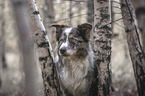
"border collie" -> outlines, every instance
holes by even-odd
[[[92,29],[92,25],[87,23],[82,24],[77,26],[78,27],[72,28],[66,25],[54,24],[50,26],[56,27],[56,39],[58,43],[57,50],[57,55],[55,59],[56,65],[57,63],[57,68],[59,76],[60,81],[62,86],[67,94],[70,94],[67,96],[89,96],[89,90],[92,82],[93,74],[94,62],[93,57],[94,59],[94,54],[91,47],[90,42],[90,33]]]

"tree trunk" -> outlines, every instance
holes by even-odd
[[[2,50],[3,46],[2,48],[3,44],[2,46],[3,42],[3,36],[1,28],[2,30],[2,14],[0,14],[0,89],[1,87],[1,82],[2,68]],[[1,0],[0,3],[0,11],[2,12],[3,1]]]
[[[73,7],[73,1],[70,1],[69,4],[69,19],[70,17],[69,25],[72,26],[73,25],[72,21],[73,13],[72,11]]]
[[[55,1],[53,0],[43,0],[45,1],[45,5],[44,3],[45,7],[43,9],[43,17],[44,21],[43,19],[44,24],[46,27],[47,33],[49,37],[49,39],[53,49],[55,49],[56,44],[55,39],[55,33],[54,28],[51,28],[50,26],[53,22],[54,24],[55,16],[54,17],[55,13],[53,12],[55,12],[53,2]],[[54,53],[54,50],[53,51]]]
[[[94,18],[94,7],[93,3],[94,5],[93,1],[95,0],[89,0],[87,4],[87,10],[88,8],[87,12],[88,16],[87,14],[87,22],[91,23],[92,24],[93,24]]]
[[[7,22],[3,19],[6,19],[3,17],[5,17],[4,13],[5,1],[2,0],[1,3],[1,18],[0,16],[1,24],[1,29],[0,27],[1,33],[1,41],[0,39],[2,46],[1,44],[1,49],[2,63],[2,68],[7,68],[7,66],[5,58],[5,22]]]
[[[122,12],[123,20],[125,28],[125,31],[127,35],[127,41],[129,48],[129,50],[133,66],[134,72],[134,73],[136,80],[138,91],[139,96],[145,96],[145,58],[143,48],[141,44],[141,40],[139,34],[139,30],[136,24],[135,25],[136,20],[135,22],[135,16],[133,12],[134,12],[133,7],[130,1],[131,0],[120,0],[121,4],[121,8]]]
[[[110,21],[111,23],[111,18],[110,14],[111,12],[109,4],[111,3],[106,0],[100,0],[102,1],[97,0],[94,0],[94,14],[95,12],[94,21],[94,32],[93,43],[93,47],[95,54],[96,57],[95,62],[96,69],[95,70],[95,78],[93,86],[94,89],[92,89],[94,93],[93,92],[93,96],[109,96],[110,91],[111,75],[110,65],[111,55],[111,39],[112,33],[111,26]]]
[[[144,26],[145,26],[145,1],[144,0],[132,0],[133,5],[135,9],[135,14],[137,18],[137,22],[138,22],[138,27],[140,31],[142,36],[143,48],[144,49],[144,52],[145,52],[145,38],[144,37],[145,37],[145,27]],[[145,53],[144,54],[145,54]]]
[[[39,54],[39,59],[41,64],[42,70],[42,74],[44,86],[45,96],[61,96],[63,93],[62,89],[61,89],[57,75],[57,73],[54,61],[54,57],[52,51],[51,45],[48,39],[48,37],[46,33],[47,33],[45,28],[42,22],[40,17],[39,12],[35,3],[35,0],[26,0],[27,2],[28,9],[28,13],[30,17],[30,21],[31,29],[33,33],[32,33],[38,46]]]
[[[82,7],[80,2],[77,3],[78,8],[77,11],[77,15],[81,14]],[[77,24],[80,24],[81,22],[81,20],[77,20]],[[81,16],[78,18],[83,18]]]
[[[4,35],[5,37],[4,28],[4,24],[5,26],[4,21],[4,5],[5,1],[3,0],[1,1],[0,2],[0,13],[1,11],[0,18],[0,88],[2,83],[1,79],[2,73],[2,69],[8,67],[6,66],[5,55],[5,49],[4,51],[5,47],[5,39]]]
[[[45,0],[45,2],[47,6],[47,10],[44,11],[48,13],[47,17],[49,20],[48,19],[49,24],[54,23],[55,16],[54,15],[54,8],[53,1],[55,0]]]
[[[25,4],[23,0],[12,0],[12,3],[14,8],[17,25],[17,29],[18,27],[20,41],[22,50],[23,62],[24,69],[25,75],[25,88],[26,96],[39,96],[38,93],[38,85],[36,84],[38,84],[37,80],[38,82],[37,76],[38,76],[37,72],[36,63],[34,57],[34,53],[32,40],[30,34],[30,30],[27,19],[26,20]]]

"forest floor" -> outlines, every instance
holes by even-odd
[[[110,96],[139,96],[137,92],[137,89],[126,89],[122,91],[117,91],[112,93]]]
[[[109,95],[112,96],[139,96],[137,92],[137,89],[132,89],[134,90],[128,89],[124,89],[126,90],[114,92]],[[11,93],[7,94],[9,93],[2,93],[0,90],[0,96],[25,96],[23,91],[21,91],[13,93],[9,94]],[[44,95],[39,95],[42,96]]]

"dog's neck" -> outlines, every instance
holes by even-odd
[[[77,57],[77,59],[75,56],[73,57],[74,56],[70,57],[63,57],[61,58],[62,64],[67,70],[73,69],[70,71],[70,72],[74,70],[75,72],[76,68],[85,72],[83,72],[84,74],[85,75],[86,75],[90,67],[91,68],[93,65],[93,55],[94,55],[91,49],[90,51],[89,49],[88,54],[88,55],[82,58]]]
[[[72,65],[77,66],[81,65],[85,62],[86,62],[88,58],[87,57],[89,56],[86,56],[82,58],[77,57],[76,59],[76,56],[71,56],[73,57],[63,57],[62,62],[63,60],[63,64],[67,66],[70,65],[71,66]]]
[[[89,82],[84,79],[87,77],[89,70],[92,70],[92,63],[93,59],[92,61],[90,60],[94,58],[92,57],[90,57],[90,56],[92,52],[90,52],[87,56],[82,59],[78,58],[72,58],[74,59],[65,57],[62,58],[62,63],[64,64],[61,64],[65,67],[62,68],[61,74],[63,75],[60,75],[63,82],[62,83],[66,86],[71,86],[67,88],[73,92],[74,90],[74,94],[79,92],[83,90],[84,91],[86,90],[85,85],[86,87],[86,82]],[[77,89],[79,90],[76,90]]]

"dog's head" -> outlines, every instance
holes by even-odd
[[[69,57],[72,56],[84,57],[88,55],[89,46],[90,32],[92,29],[92,25],[87,23],[82,24],[77,26],[78,27],[72,28],[66,25],[62,25],[56,24],[51,25],[51,26],[56,27],[56,39],[58,42],[58,54],[61,56]]]

